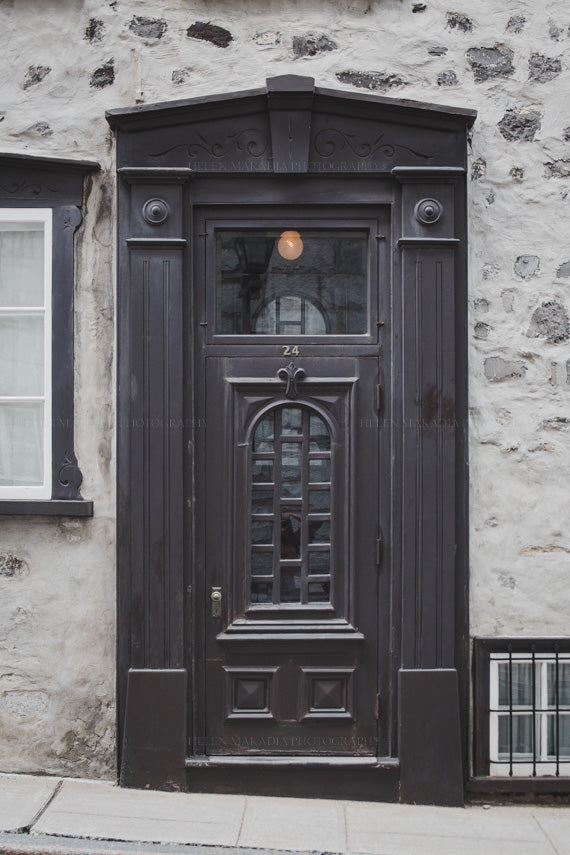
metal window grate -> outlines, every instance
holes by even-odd
[[[491,775],[527,776],[570,775],[570,653],[561,651],[560,643],[553,641],[549,649],[532,643],[524,650],[510,642],[505,643],[504,651],[491,651],[489,663],[489,771]]]

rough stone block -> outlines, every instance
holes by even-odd
[[[542,303],[534,312],[532,316],[529,328],[526,334],[528,338],[545,338],[548,342],[557,343],[567,340],[570,336],[570,324],[567,311],[563,305],[557,301],[553,300]]]
[[[473,31],[473,21],[466,15],[455,12],[447,12],[447,29],[456,29],[461,32],[467,33]]]
[[[452,87],[458,85],[458,79],[455,71],[451,70],[446,70],[441,73],[437,78],[437,85],[445,87]]]
[[[529,80],[537,82],[546,82],[551,80],[560,74],[562,69],[561,60],[557,58],[552,58],[534,53],[529,59]]]
[[[166,20],[162,19],[153,19],[134,15],[129,25],[129,30],[141,38],[160,39],[163,37],[168,27]]]
[[[293,53],[297,58],[304,57],[311,57],[321,53],[335,50],[339,47],[334,41],[324,34],[318,35],[312,34],[308,34],[304,36],[297,36],[293,37]]]
[[[512,50],[504,46],[496,45],[492,47],[484,47],[472,48],[467,51],[467,58],[471,66],[474,76],[476,82],[482,82],[493,78],[502,77],[508,77],[514,73],[513,59],[514,55]]]
[[[540,260],[538,256],[532,255],[522,255],[516,258],[514,265],[514,272],[516,276],[527,281],[537,274],[540,268]]]
[[[497,125],[502,136],[509,141],[523,141],[528,142],[533,141],[536,134],[541,129],[541,116],[537,111],[529,109],[509,109],[505,113],[502,119]]]
[[[517,378],[524,377],[528,367],[521,361],[509,361],[497,356],[494,357],[488,357],[484,362],[484,372],[487,379],[493,382],[501,382],[513,378]]]
[[[518,34],[522,32],[524,28],[526,22],[526,18],[521,15],[513,15],[509,20],[507,24],[506,31],[510,33]]]
[[[95,70],[92,75],[90,81],[90,86],[94,88],[101,89],[111,85],[114,83],[115,77],[114,60],[111,59]]]
[[[52,71],[51,67],[38,65],[39,66],[29,66],[23,85],[24,90],[25,90],[41,82]]]
[[[187,37],[207,41],[218,47],[224,48],[228,47],[234,38],[228,30],[219,26],[213,25],[208,22],[197,21],[188,28],[187,33]]]
[[[401,87],[409,84],[397,75],[374,71],[366,72],[347,70],[336,74],[337,79],[342,83],[348,83],[356,87],[376,91],[385,91],[395,87]]]
[[[560,159],[544,163],[545,171],[545,178],[566,178],[570,177],[570,159]]]
[[[86,28],[84,38],[87,41],[92,44],[98,43],[102,41],[105,27],[103,21],[93,18],[91,18]]]

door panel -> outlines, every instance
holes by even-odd
[[[202,508],[196,534],[199,602],[204,636],[195,638],[196,692],[200,705],[193,753],[211,755],[377,755],[378,629],[379,450],[376,402],[380,368],[376,324],[378,300],[378,219],[361,217],[352,223],[335,223],[289,217],[303,246],[290,258],[279,249],[283,237],[273,211],[270,226],[250,215],[241,229],[238,220],[205,213],[199,221],[197,268],[205,286],[197,291],[196,397],[207,427],[198,454],[196,493]]]

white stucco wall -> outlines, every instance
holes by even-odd
[[[83,224],[76,242],[76,450],[84,476],[83,495],[96,503],[93,520],[0,518],[0,553],[24,563],[0,573],[0,769],[112,776],[114,772],[115,569],[114,564],[114,140],[103,115],[106,109],[262,86],[266,77],[286,73],[309,75],[321,86],[351,89],[358,83],[386,95],[475,108],[480,112],[473,131],[469,210],[470,243],[471,569],[471,634],[568,635],[570,549],[569,514],[570,450],[570,351],[567,307],[570,282],[570,11],[565,0],[479,0],[426,0],[425,6],[405,0],[164,0],[52,0],[0,0],[0,150],[99,160],[103,171],[88,181]],[[228,31],[225,47],[187,35],[195,22],[209,22]]]

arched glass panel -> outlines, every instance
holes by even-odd
[[[323,418],[306,406],[289,405],[268,412],[256,425],[251,443],[249,537],[250,565],[250,599],[252,605],[293,605],[306,606],[330,602],[333,548],[331,533],[331,518],[333,499],[330,431]]]

